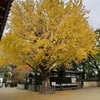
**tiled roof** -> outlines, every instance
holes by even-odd
[[[0,0],[0,39],[1,39],[5,25],[8,15],[10,10],[11,4],[13,1],[14,0]]]

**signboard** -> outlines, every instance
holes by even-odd
[[[74,77],[71,78],[72,83],[76,83],[76,78]]]
[[[3,85],[3,78],[0,78],[0,87],[4,86]]]
[[[52,82],[52,86],[56,86],[56,82]]]

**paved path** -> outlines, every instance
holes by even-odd
[[[54,94],[50,95],[44,95],[40,94],[37,92],[35,92],[27,90],[23,90],[15,88],[6,88],[2,87],[4,88],[0,88],[0,100],[100,100],[100,87],[96,88],[81,89],[73,90],[60,91],[56,91]]]

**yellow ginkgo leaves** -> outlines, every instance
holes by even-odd
[[[1,62],[8,63],[12,62],[17,64],[17,63],[30,65],[31,67],[35,68],[42,73],[46,73],[59,65],[63,63],[66,63],[67,67],[68,67],[71,61],[79,62],[83,59],[87,58],[88,54],[90,54],[95,55],[97,51],[96,44],[96,35],[92,29],[90,27],[85,16],[88,11],[86,11],[82,3],[82,0],[71,0],[66,4],[61,0],[40,0],[36,2],[34,1],[36,0],[25,0],[23,1],[15,1],[13,4],[9,18],[8,27],[10,29],[10,33],[3,38],[0,45],[0,58]],[[4,59],[2,58],[6,58],[6,60]]]

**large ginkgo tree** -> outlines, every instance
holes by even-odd
[[[12,62],[16,64],[16,65],[23,66],[27,65],[29,66],[40,73],[43,80],[43,82],[41,90],[42,93],[50,93],[51,91],[49,81],[49,74],[51,70],[57,67],[62,64],[63,64],[67,67],[69,67],[71,63],[71,61],[75,61],[77,63],[86,58],[89,54],[94,55],[95,55],[97,51],[96,44],[96,40],[97,36],[96,35],[89,25],[87,20],[86,15],[88,12],[85,8],[82,3],[82,0],[70,0],[65,5],[64,0],[15,0],[12,6],[11,12],[9,16],[7,27],[9,29],[8,34],[3,37],[1,42],[0,43],[0,64],[8,64]]]

